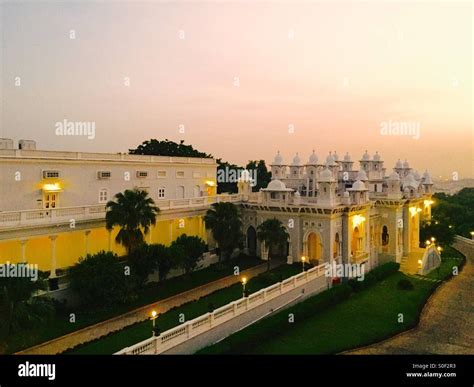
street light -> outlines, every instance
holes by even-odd
[[[472,231],[470,232],[471,238],[473,241],[474,239],[474,231]]]
[[[304,256],[301,257],[302,265],[302,272],[306,271],[305,270],[304,264],[305,264],[306,257]]]
[[[431,242],[433,242],[434,243],[436,239],[433,237],[431,237]]]
[[[247,281],[246,277],[243,277],[242,280],[243,292],[243,296],[245,299],[245,288]]]
[[[432,243],[428,240],[427,239],[425,243],[426,245],[427,246],[428,246]]]
[[[152,332],[152,336],[155,336],[155,321],[157,317],[157,313],[154,309],[151,314],[152,317],[151,317],[153,329]]]

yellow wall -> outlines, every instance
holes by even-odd
[[[192,236],[199,236],[207,242],[205,227],[201,217],[188,217],[178,219],[159,221],[150,229],[150,235],[145,236],[146,242],[155,244],[159,243],[168,245],[180,235],[185,234]],[[65,268],[73,265],[86,254],[86,239],[85,230],[57,233],[56,244],[56,269]],[[49,236],[29,237],[25,249],[26,262],[33,264],[38,264],[40,270],[47,271],[51,270],[51,241]],[[105,227],[91,229],[88,238],[88,253],[93,254],[103,250],[108,251],[109,245],[109,234]],[[21,244],[19,240],[0,242],[0,264],[8,261],[12,263],[21,262]],[[115,228],[111,234],[111,250],[118,255],[125,255],[125,249],[114,241],[119,229]]]

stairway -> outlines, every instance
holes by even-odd
[[[422,258],[423,254],[419,252],[411,252],[407,255],[404,255],[401,260],[400,265],[400,271],[401,271],[407,274],[417,274],[419,270],[419,267],[418,260]]]

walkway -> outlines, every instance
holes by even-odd
[[[242,272],[240,276],[236,276],[232,275],[187,291],[139,308],[122,315],[113,318],[84,328],[19,352],[16,354],[57,354],[81,344],[97,339],[112,332],[117,331],[134,324],[148,319],[151,310],[155,310],[162,313],[191,301],[193,301],[210,294],[217,290],[225,288],[239,282],[241,277],[251,278],[267,270],[267,262],[262,264],[248,269]],[[282,264],[282,261],[272,260],[272,268]]]
[[[430,298],[422,312],[419,325],[415,328],[385,341],[366,347],[347,352],[345,354],[474,354],[474,244],[457,239],[453,246],[467,257],[466,263],[460,274],[439,287]]]

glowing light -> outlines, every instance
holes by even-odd
[[[244,284],[244,286],[247,282],[247,281],[246,277],[243,277],[242,280],[242,284]]]
[[[409,210],[412,217],[414,217],[418,212],[422,212],[420,211],[422,210],[416,207],[410,207]]]
[[[426,240],[425,244],[427,245],[425,246],[429,246],[431,244],[430,240]]]
[[[305,256],[302,256],[301,259],[302,262],[305,262],[306,258]]]
[[[157,313],[154,309],[151,314],[152,316],[152,318],[156,318],[157,314]]]
[[[420,260],[422,259],[418,260],[418,263],[421,267],[422,263],[422,260]]]
[[[61,189],[61,187],[59,183],[45,183],[47,184],[43,184],[42,188],[44,191],[55,192],[60,191]]]
[[[434,201],[432,200],[424,200],[424,206],[427,207],[432,206],[430,205],[434,204]]]
[[[436,239],[433,237],[431,237],[431,242],[435,242]]]
[[[442,249],[439,245],[437,248],[438,253],[439,252],[443,251],[442,250]]]
[[[216,183],[215,182],[211,180],[207,180],[206,183],[206,185],[211,186],[209,187],[214,187]]]
[[[354,228],[358,226],[363,223],[366,219],[364,216],[360,215],[355,215],[352,220]]]

